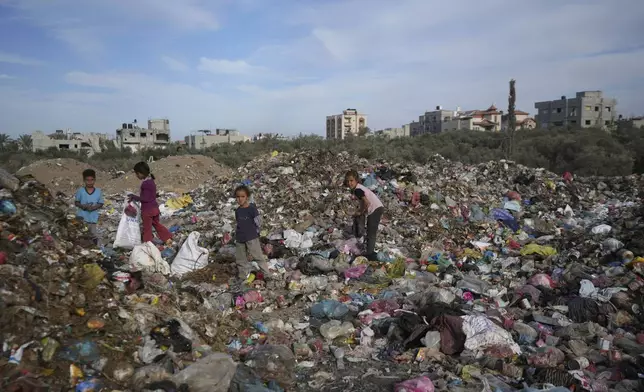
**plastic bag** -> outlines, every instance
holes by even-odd
[[[322,319],[326,318],[333,319],[341,319],[349,312],[349,308],[344,304],[338,301],[334,300],[325,300],[313,305],[311,308],[311,315],[316,318]]]
[[[135,246],[130,256],[131,271],[144,271],[154,273],[160,273],[167,276],[170,272],[170,267],[166,261],[162,257],[160,252],[156,246],[150,242],[148,242]]]
[[[203,268],[208,264],[209,250],[198,245],[198,240],[200,236],[199,232],[194,231],[190,233],[188,237],[177,254],[172,263],[171,269],[172,275],[181,276],[189,272]]]
[[[178,385],[183,384],[187,384],[191,392],[228,392],[232,380],[236,373],[237,365],[229,355],[221,353],[214,353],[200,359],[178,373],[173,377],[173,381]]]
[[[253,369],[262,380],[266,382],[273,381],[277,382],[282,388],[287,388],[291,386],[295,383],[295,369],[296,361],[292,352],[288,347],[281,345],[264,345],[256,348],[248,355],[246,365]]]
[[[434,386],[432,382],[429,378],[425,376],[421,376],[416,378],[404,381],[395,385],[394,390],[396,392],[434,392]]]
[[[136,246],[141,244],[141,232],[139,223],[140,211],[139,207],[134,203],[128,203],[124,210],[118,227],[115,240],[113,246],[115,248],[133,249]],[[125,211],[127,208],[136,208],[136,215],[133,217],[128,216]]]

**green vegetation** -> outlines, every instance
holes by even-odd
[[[12,141],[0,134],[0,164],[12,172],[36,160],[51,158],[73,158],[90,163],[103,170],[127,170],[136,162],[152,156],[157,160],[166,156],[198,153],[211,157],[222,164],[236,168],[261,155],[267,154],[275,150],[282,152],[293,152],[305,149],[322,149],[334,152],[347,151],[360,157],[371,159],[382,159],[395,162],[412,161],[423,164],[434,154],[440,154],[446,158],[469,164],[504,158],[503,148],[508,139],[506,134],[471,131],[458,131],[412,138],[387,139],[379,136],[357,137],[344,140],[324,140],[318,136],[300,136],[292,140],[267,139],[252,143],[223,144],[204,151],[189,151],[177,145],[167,149],[146,150],[138,153],[120,150],[112,146],[90,158],[85,155],[66,151],[51,150],[34,153],[27,151],[28,141],[22,137],[17,141]],[[579,175],[613,176],[644,172],[644,129],[618,127],[611,132],[594,129],[575,130],[563,129],[520,131],[516,134],[513,159],[522,164],[533,167],[543,167],[558,173],[569,171]]]

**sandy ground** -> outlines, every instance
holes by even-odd
[[[65,158],[39,161],[20,169],[16,174],[20,176],[30,175],[56,193],[61,192],[70,197],[75,193],[76,189],[82,185],[82,171],[88,168],[94,168],[97,173],[97,186],[104,190],[105,194],[114,194],[128,192],[138,192],[140,182],[131,170],[117,178],[112,178],[111,174],[99,170],[85,163],[73,159]],[[159,191],[179,193],[187,192],[197,187],[208,180],[219,177],[224,177],[230,175],[231,169],[219,164],[211,158],[199,155],[187,155],[183,156],[170,156],[150,164],[152,172],[157,178],[156,182]]]

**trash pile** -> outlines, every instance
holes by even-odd
[[[69,202],[53,196],[37,181],[20,182],[0,174],[0,344],[0,391],[234,391],[383,390],[425,392],[437,390],[516,391],[644,391],[644,249],[639,176],[608,178],[572,178],[503,161],[470,166],[434,157],[424,166],[368,161],[345,154],[305,151],[292,154],[276,153],[253,161],[226,177],[212,180],[185,194],[162,193],[162,215],[177,245],[139,242],[136,214],[123,214],[129,208],[122,195],[111,196],[100,223],[105,246],[97,249],[82,224],[77,223]],[[263,218],[261,240],[271,273],[262,272],[257,264],[244,283],[236,279],[233,189],[242,183],[248,186]],[[348,168],[361,172],[363,185],[373,190],[386,206],[377,241],[377,261],[361,256],[361,243],[351,236],[351,216],[357,206],[342,182]],[[117,226],[130,227],[133,234],[116,238]]]

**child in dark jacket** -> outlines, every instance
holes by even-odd
[[[249,256],[252,261],[256,261],[264,274],[265,278],[269,278],[270,273],[267,262],[262,250],[259,238],[260,234],[261,221],[261,217],[258,210],[255,205],[249,202],[250,192],[248,187],[243,185],[235,188],[235,196],[239,206],[235,211],[236,223],[236,262],[238,266],[238,277],[243,280],[247,278],[251,271],[251,264],[249,260]]]
[[[168,245],[172,243],[172,235],[165,226],[160,223],[160,213],[159,206],[156,199],[157,195],[156,185],[154,181],[155,177],[150,173],[150,169],[147,163],[143,162],[139,162],[134,167],[134,171],[137,177],[142,180],[140,193],[139,197],[130,193],[129,197],[129,201],[139,201],[141,204],[141,215],[143,223],[143,233],[142,231],[143,242],[148,242],[153,240],[153,234],[152,229],[155,229],[160,239]]]

